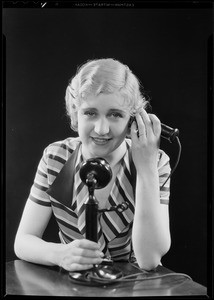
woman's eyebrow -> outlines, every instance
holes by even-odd
[[[126,114],[127,112],[125,110],[114,108],[110,109],[109,108],[109,112],[117,112],[122,114]]]
[[[85,107],[80,109],[83,111],[91,110],[98,111],[96,107]]]

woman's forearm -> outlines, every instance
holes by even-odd
[[[36,236],[29,234],[21,234],[17,236],[16,237],[16,238],[14,246],[15,253],[18,258],[34,263],[35,263],[52,266],[54,265],[58,265],[57,256],[56,254],[59,248],[62,247],[62,244],[58,243],[47,242],[40,238]]]
[[[164,205],[160,203],[159,178],[157,169],[149,170],[143,174],[137,176],[136,193],[135,216],[134,218],[132,240],[133,238],[133,246],[138,263],[143,268],[149,270],[155,268],[160,262],[161,257],[169,250],[170,244],[170,238],[168,214],[168,208]]]

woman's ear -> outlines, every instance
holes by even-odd
[[[78,119],[77,112],[75,111],[73,111],[70,117],[71,121],[71,127],[74,131],[78,131]]]

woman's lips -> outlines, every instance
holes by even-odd
[[[108,143],[111,139],[109,138],[103,138],[91,137],[94,143],[98,145],[104,145]]]

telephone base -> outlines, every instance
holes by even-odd
[[[111,265],[99,264],[101,265],[95,265],[92,269],[76,272],[69,272],[69,279],[78,284],[86,285],[91,286],[103,286],[111,284],[118,282],[118,279],[122,278],[123,274],[121,270]]]

